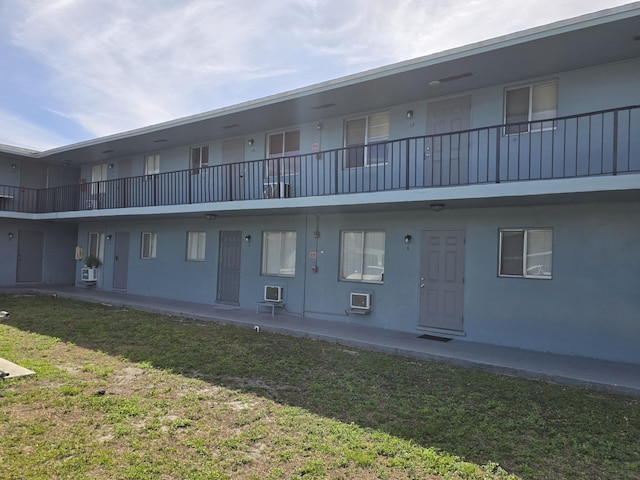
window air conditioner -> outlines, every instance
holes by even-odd
[[[371,310],[371,305],[372,295],[369,293],[363,293],[351,292],[350,297],[350,305],[351,309],[362,310]]]
[[[290,194],[290,187],[289,183],[281,182],[274,182],[272,183],[265,183],[263,186],[263,195],[265,199],[272,198],[289,198]]]
[[[83,281],[92,282],[98,281],[97,280],[97,275],[98,269],[94,268],[89,268],[83,267],[81,273],[81,277]]]
[[[264,300],[268,302],[283,302],[283,287],[280,286],[266,285],[264,291]]]

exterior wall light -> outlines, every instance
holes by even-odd
[[[406,112],[406,116],[408,120],[409,119],[413,118],[414,113],[413,110],[409,110]]]
[[[410,243],[412,239],[412,235],[411,234],[407,234],[406,236],[405,234],[404,240],[405,244],[409,244]]]
[[[251,235],[246,235],[244,239],[246,243],[250,243],[251,241],[251,237],[252,239]]]
[[[248,143],[249,146],[253,146],[254,144],[254,139],[252,138],[250,139],[249,139],[247,143]]]
[[[114,165],[115,164],[112,163],[108,164],[108,168],[111,169],[115,168],[114,167]]]
[[[110,234],[109,233],[106,237],[107,240],[110,241],[112,240],[112,235]]]
[[[18,166],[14,163],[12,163],[11,166],[11,168],[15,170],[17,167]]]
[[[14,235],[13,232],[9,232],[8,235],[9,240],[13,239]]]

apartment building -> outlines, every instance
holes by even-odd
[[[40,152],[0,147],[0,286],[66,285],[252,309],[264,299],[265,287],[274,287],[286,311],[319,322],[330,320],[558,353],[640,363],[640,6],[632,4],[408,61],[265,98],[119,134]]]

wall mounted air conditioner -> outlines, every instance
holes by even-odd
[[[265,199],[272,198],[289,198],[290,194],[290,187],[289,183],[281,182],[274,182],[272,183],[265,183],[263,186],[263,195]]]
[[[97,280],[97,274],[98,270],[97,268],[93,268],[83,267],[81,271],[81,277],[83,281],[92,282],[98,281]]]
[[[266,285],[264,291],[264,300],[268,302],[283,302],[283,287],[280,286]]]
[[[372,301],[372,294],[368,293],[351,292],[350,297],[350,305],[351,309],[358,310],[371,310],[372,306],[371,299]]]

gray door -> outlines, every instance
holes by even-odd
[[[121,208],[130,206],[130,199],[131,193],[129,190],[129,186],[131,182],[132,172],[132,159],[126,159],[120,161],[118,165],[118,180],[116,184],[118,202],[118,206]]]
[[[427,171],[432,185],[454,185],[468,183],[469,161],[469,136],[471,100],[471,96],[464,96],[430,103],[427,106],[427,136],[425,157],[427,164]]]
[[[21,191],[20,203],[22,208],[29,212],[43,211],[47,211],[47,199],[44,190],[42,193],[38,190],[47,188],[47,178],[48,166],[42,164],[30,162],[23,162],[20,171],[21,178],[20,185],[24,190]]]
[[[217,301],[222,303],[239,304],[240,276],[241,250],[241,231],[220,231],[219,256],[218,281]]]
[[[113,276],[113,288],[127,290],[128,268],[129,246],[129,232],[116,232],[115,237],[114,271]]]
[[[225,183],[216,187],[222,192],[222,200],[244,199],[246,189],[245,182],[245,167],[244,163],[245,155],[245,142],[244,138],[223,141],[222,150],[223,156],[222,160],[224,165],[225,173],[222,177]]]
[[[38,231],[18,231],[18,250],[16,280],[18,282],[31,282],[38,283],[42,282],[43,259],[44,237],[44,232]]]
[[[420,304],[419,326],[458,331],[463,331],[463,286],[464,270],[464,230],[430,230],[422,232],[421,249]]]

